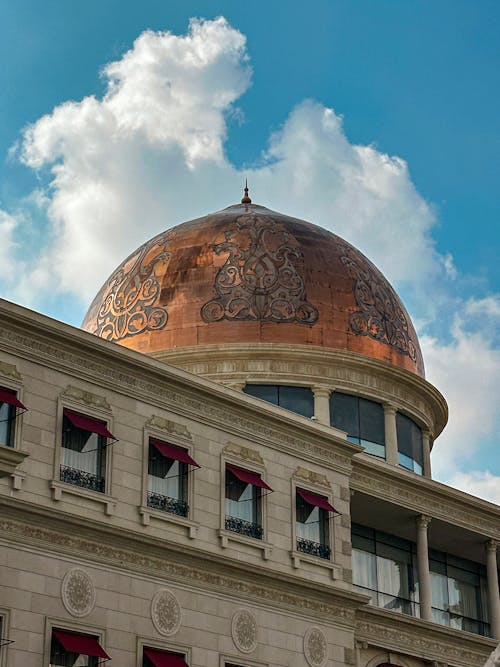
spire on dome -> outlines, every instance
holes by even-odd
[[[245,181],[244,195],[240,202],[243,204],[250,204],[252,200],[251,199],[248,195],[249,189],[248,190],[247,178]]]

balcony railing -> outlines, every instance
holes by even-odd
[[[188,504],[184,501],[152,492],[148,492],[147,503],[148,507],[168,512],[183,517],[187,517],[189,509]]]
[[[331,552],[329,546],[322,544],[309,540],[302,538],[297,538],[297,551],[310,555],[329,560]]]
[[[244,520],[239,518],[225,515],[225,529],[249,537],[257,539],[262,539],[263,534],[263,530],[262,526],[256,523]]]
[[[60,465],[60,477],[61,481],[84,488],[104,493],[105,489],[105,480],[103,477],[95,475],[89,472],[72,468],[68,466]]]

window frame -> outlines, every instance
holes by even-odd
[[[315,415],[315,405],[314,392],[312,386],[309,384],[297,384],[291,383],[283,384],[279,384],[268,382],[258,381],[254,382],[250,381],[246,381],[243,387],[242,392],[246,395],[263,401],[278,408],[286,410],[306,419],[312,419]],[[284,406],[279,403],[280,388],[285,389],[291,388],[294,389],[304,389],[310,391],[312,402],[311,401],[312,415],[305,415],[301,413]],[[257,386],[272,387],[277,389],[278,398],[278,402],[276,403],[252,394],[245,391],[247,386]]]
[[[144,648],[148,648],[169,653],[183,654],[186,662],[190,667],[192,664],[192,646],[179,643],[174,643],[167,641],[158,640],[158,637],[149,637],[143,635],[137,636],[136,653],[136,664],[143,667],[143,654]]]
[[[78,633],[84,635],[89,635],[97,638],[101,646],[106,650],[106,630],[95,626],[75,622],[71,620],[52,617],[46,617],[44,641],[44,660],[43,664],[52,667],[51,658],[51,646],[53,630],[58,630]]]
[[[114,419],[111,411],[70,400],[65,397],[59,397],[55,420],[55,442],[53,464],[53,477],[50,483],[53,501],[61,501],[64,494],[77,495],[100,503],[104,505],[106,515],[110,516],[114,514],[116,504],[116,500],[112,495],[113,446],[107,445],[104,470],[105,492],[96,491],[65,482],[60,479],[60,469],[62,458],[63,421],[65,408],[78,413],[83,416],[102,421],[110,432],[114,434]]]
[[[8,609],[4,608],[0,608],[0,637],[9,640],[9,642],[2,646],[0,646],[0,667],[6,667],[9,647],[13,641],[9,639],[10,625],[10,613]]]
[[[195,505],[196,491],[196,482],[197,474],[188,468],[187,477],[186,501],[188,505],[188,513],[185,517],[160,509],[148,506],[148,493],[149,455],[150,437],[186,450],[191,457],[195,459],[193,442],[176,434],[146,425],[143,429],[142,456],[142,479],[141,504],[138,509],[142,524],[146,526],[150,525],[151,519],[179,525],[185,527],[191,540],[197,536],[199,524],[195,519],[196,513]]]
[[[414,419],[414,417],[401,410],[397,409],[395,414],[396,430],[398,465],[405,470],[412,472],[420,476],[424,476],[424,434],[425,426],[423,426]],[[398,415],[409,421],[414,426],[418,428],[420,435],[421,457],[421,463],[412,457],[408,457],[407,455],[400,451],[400,439],[398,429]],[[412,468],[402,464],[400,461],[400,455],[405,456],[411,460],[413,464]],[[415,470],[415,464],[420,465],[420,471]]]
[[[326,545],[330,550],[330,557],[327,559],[305,553],[297,549],[297,521],[296,506],[297,488],[312,492],[327,499],[332,506],[335,506],[332,488],[324,486],[310,483],[305,480],[292,478],[291,481],[290,502],[291,508],[291,532],[292,546],[290,555],[294,569],[298,569],[305,563],[328,569],[333,580],[341,579],[342,569],[336,561],[336,556],[335,543],[337,535],[337,530],[332,517],[327,519],[328,523],[328,542]]]
[[[0,443],[0,447],[8,447],[9,449],[20,450],[21,448],[22,429],[23,419],[25,412],[21,412],[16,415],[16,408],[12,408],[15,416],[11,417],[11,442],[7,445]],[[23,396],[23,391],[24,387],[19,383],[3,377],[0,377],[0,388],[13,392],[21,403],[24,403]]]
[[[223,453],[221,455],[220,482],[220,528],[218,532],[222,548],[227,548],[230,542],[236,542],[260,549],[264,560],[268,560],[271,554],[273,547],[267,540],[268,533],[267,518],[267,499],[270,493],[262,493],[260,499],[260,515],[262,531],[262,538],[260,539],[244,535],[230,530],[226,530],[225,526],[226,522],[226,472],[228,464],[259,475],[266,481],[267,472],[264,464],[258,464],[247,459],[243,459]]]

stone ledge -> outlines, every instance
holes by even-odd
[[[65,483],[59,480],[49,480],[49,486],[52,492],[52,499],[57,502],[62,501],[62,493],[86,498],[104,505],[104,511],[107,516],[113,516],[117,502],[115,498],[106,494],[79,487],[75,485]]]
[[[189,538],[192,539],[196,538],[198,532],[199,524],[187,518],[178,516],[174,514],[156,509],[146,506],[141,506],[137,509],[141,518],[142,525],[149,526],[151,519],[158,520],[187,528]]]
[[[29,456],[29,452],[2,445],[0,445],[0,477],[4,477],[12,475],[15,473],[17,467]]]

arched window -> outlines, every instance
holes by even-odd
[[[360,397],[334,391],[330,398],[330,422],[332,426],[347,432],[349,441],[363,445],[368,453],[385,459],[385,436],[384,413],[382,405],[376,402]]]
[[[267,401],[301,415],[309,418],[314,415],[314,398],[311,388],[305,387],[278,385],[254,384],[247,384],[243,390],[247,394]]]
[[[422,432],[419,426],[415,422],[405,415],[398,412],[396,415],[397,439],[398,443],[398,461],[401,466],[418,474],[423,475],[423,451]]]

